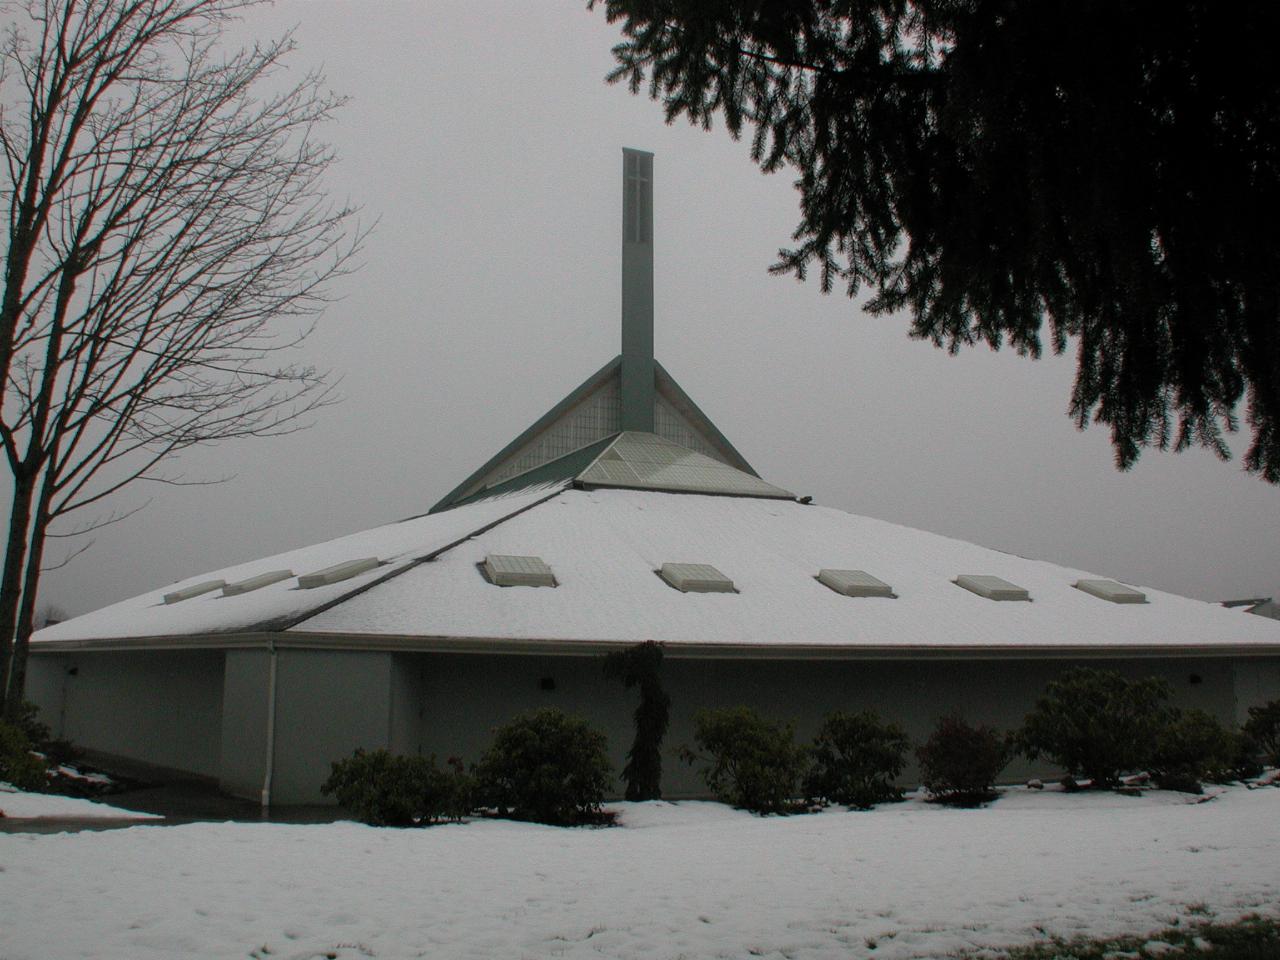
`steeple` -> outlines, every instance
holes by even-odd
[[[708,490],[759,496],[791,496],[787,492],[760,481],[755,471],[654,357],[653,153],[623,148],[622,288],[621,297],[622,352],[571,392],[430,509],[434,513],[490,493],[534,483],[578,478],[581,483],[596,486],[640,486],[645,489]],[[730,471],[717,470],[716,462]]]
[[[655,386],[654,350],[653,153],[623,148],[623,212],[622,283],[621,426],[623,430],[652,432],[654,428]]]

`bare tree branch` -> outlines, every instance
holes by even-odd
[[[0,697],[18,692],[45,538],[74,537],[127,518],[134,511],[116,512],[65,533],[50,533],[50,523],[108,500],[133,483],[200,484],[162,471],[162,465],[184,450],[210,441],[282,435],[307,426],[317,411],[338,399],[328,372],[289,362],[286,355],[306,340],[335,280],[352,270],[364,236],[351,205],[329,201],[322,180],[335,155],[314,134],[344,101],[329,92],[316,72],[281,86],[280,65],[294,47],[292,36],[230,52],[219,45],[224,24],[257,0],[24,0],[0,42],[0,204],[8,215],[0,302],[0,444],[15,485],[0,596],[0,665],[8,665],[11,639],[18,638],[12,679],[0,678]]]

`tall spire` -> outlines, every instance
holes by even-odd
[[[652,432],[654,428],[655,378],[653,328],[654,316],[653,273],[653,153],[624,148],[622,277],[621,425],[623,430]]]

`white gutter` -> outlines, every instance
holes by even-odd
[[[273,641],[268,646],[269,659],[268,678],[268,692],[264,776],[261,794],[261,806],[264,811],[270,807],[274,764],[277,676],[277,651]]]

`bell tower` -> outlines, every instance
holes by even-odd
[[[628,431],[653,432],[655,413],[653,193],[653,153],[623,148],[623,217],[621,323],[622,330],[621,375],[621,429]]]

